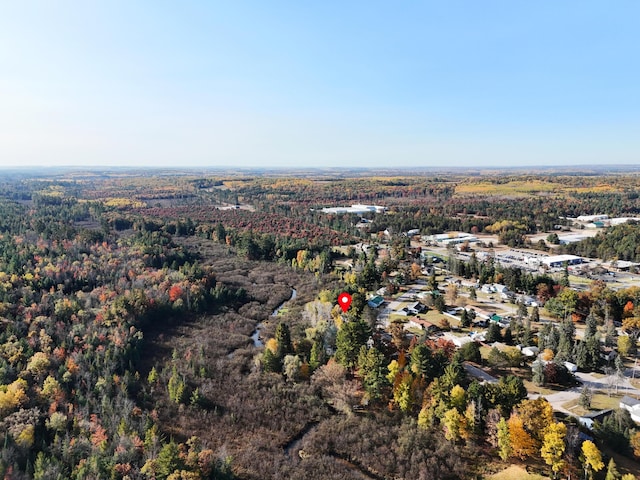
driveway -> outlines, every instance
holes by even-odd
[[[489,383],[497,383],[498,379],[490,375],[483,370],[472,365],[464,361],[463,365],[468,374],[472,377],[480,379]]]

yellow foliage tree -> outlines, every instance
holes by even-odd
[[[387,368],[389,372],[386,377],[388,381],[392,384],[395,382],[396,377],[398,374],[400,370],[400,366],[397,360],[393,359],[389,364]]]
[[[554,353],[551,349],[547,348],[542,352],[541,356],[544,361],[548,362],[554,359]]]
[[[541,448],[541,455],[547,464],[551,466],[555,476],[563,467],[565,462],[562,459],[565,449],[564,439],[567,431],[566,425],[560,422],[549,424],[545,430],[543,444]]]
[[[521,418],[518,414],[514,413],[507,422],[509,431],[509,436],[511,444],[512,455],[523,459],[536,453],[536,442],[532,436],[525,430],[523,422]]]
[[[633,450],[633,452],[636,457],[640,457],[640,431],[637,431],[631,436],[630,441],[631,446]]]
[[[433,412],[429,406],[426,403],[421,409],[418,416],[418,426],[425,428],[429,428],[432,422],[431,421]]]
[[[181,471],[176,471],[167,477],[167,480],[201,480],[202,478],[200,474],[196,472],[193,472],[185,470],[179,470]]]
[[[18,435],[15,439],[16,443],[20,446],[24,448],[29,448],[33,445],[35,438],[35,430],[34,425],[29,424],[25,426],[25,427]]]
[[[27,387],[27,382],[23,379],[18,379],[7,386],[0,386],[0,413],[4,414],[24,403],[27,399],[26,391]]]
[[[442,423],[444,430],[445,438],[453,442],[466,435],[466,419],[456,408],[452,408],[445,412],[442,419]]]
[[[464,389],[459,385],[455,385],[450,392],[450,403],[451,407],[456,408],[460,413],[464,410],[466,403],[466,393]]]
[[[540,397],[534,400],[523,400],[516,409],[516,412],[522,420],[524,427],[529,434],[536,440],[538,449],[543,440],[546,428],[553,423],[553,409],[551,405],[546,399]]]
[[[27,366],[28,371],[35,375],[39,375],[45,373],[48,369],[50,365],[50,361],[48,355],[43,352],[36,352],[31,358]]]
[[[53,377],[49,375],[44,380],[41,392],[42,396],[47,399],[53,399],[54,395],[59,391],[60,385],[58,381]]]
[[[276,339],[275,338],[271,338],[267,340],[266,344],[266,348],[270,350],[274,355],[277,353],[278,348],[278,344]]]
[[[585,470],[585,474],[592,478],[593,476],[593,472],[597,472],[604,468],[604,462],[603,464],[601,453],[595,444],[591,440],[586,440],[582,445],[581,452],[581,460]]]

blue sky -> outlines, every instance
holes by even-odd
[[[602,1],[544,0],[535,2],[497,1],[384,2],[216,1],[34,1],[4,2],[0,15],[0,166],[55,165],[198,167],[338,167],[499,166],[602,164],[640,164],[640,3],[635,0]]]

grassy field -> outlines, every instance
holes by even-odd
[[[560,191],[563,187],[560,185],[549,182],[533,180],[531,181],[512,181],[505,183],[497,184],[489,182],[483,182],[467,183],[456,186],[455,193],[460,195],[471,194],[496,195],[532,195],[543,192],[547,193],[556,191]]]
[[[496,474],[486,477],[487,480],[548,480],[549,477],[537,474],[528,473],[523,467],[514,465],[512,465],[501,472]]]

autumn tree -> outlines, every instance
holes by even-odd
[[[445,438],[450,441],[455,442],[464,435],[464,431],[466,427],[466,418],[455,408],[451,408],[445,412],[441,421],[444,430]]]
[[[611,458],[608,464],[606,478],[605,476],[605,480],[620,480],[621,476],[618,470],[615,462],[613,458]]]
[[[512,455],[522,459],[533,455],[537,452],[535,439],[528,433],[524,427],[524,424],[520,416],[514,413],[508,420],[509,436],[511,443]]]
[[[622,335],[618,337],[617,342],[618,352],[620,356],[626,357],[631,354],[635,353],[634,350],[634,341],[630,336],[626,335]]]
[[[501,416],[497,426],[497,442],[499,454],[502,460],[504,461],[511,456],[512,452],[510,433],[508,422]]]
[[[593,473],[602,470],[604,467],[600,450],[597,447],[591,440],[586,440],[582,445],[580,459],[583,464],[585,475],[589,478],[593,478]]]
[[[631,435],[630,441],[630,445],[633,451],[633,453],[636,457],[640,458],[640,431],[637,431]]]
[[[553,408],[549,402],[542,397],[533,400],[527,399],[521,401],[515,409],[516,414],[521,418],[525,429],[536,441],[536,448],[542,443],[545,432],[545,428],[553,423]]]
[[[413,378],[409,372],[404,371],[397,377],[393,387],[393,397],[395,402],[403,412],[407,412],[411,410],[413,406],[413,399],[412,390]]]
[[[446,293],[447,301],[450,305],[454,305],[457,299],[459,294],[458,291],[458,286],[454,283],[450,283],[446,288]]]
[[[555,478],[564,465],[563,457],[565,449],[565,445],[564,438],[565,438],[567,429],[565,424],[561,422],[556,422],[548,425],[544,430],[543,440],[541,450],[541,455],[547,464],[551,466],[554,477]]]

